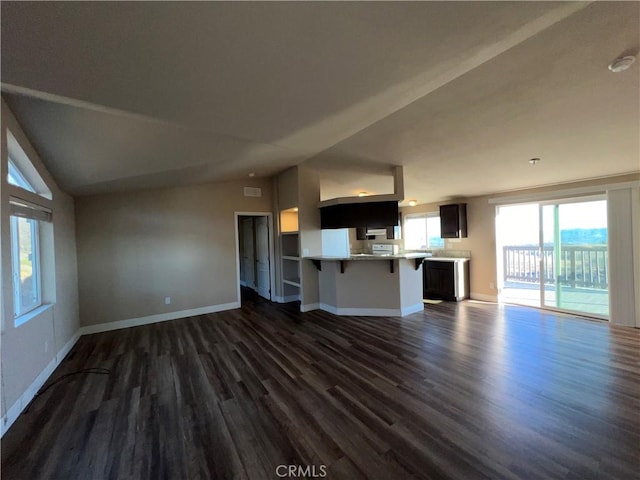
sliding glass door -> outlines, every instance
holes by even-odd
[[[607,214],[606,199],[598,197],[503,206],[498,207],[496,226],[498,250],[499,298],[502,302],[544,307],[558,310],[576,312],[598,317],[608,318],[608,273]]]
[[[539,204],[504,205],[499,207],[496,219],[497,239],[499,245],[498,266],[498,285],[501,302],[539,307],[541,303],[539,245],[540,241],[539,214]]]
[[[541,205],[545,278],[543,294],[543,305],[562,310],[574,311],[606,317],[609,313],[608,296],[608,277],[607,214],[606,199],[599,200],[547,204]]]

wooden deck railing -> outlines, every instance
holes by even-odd
[[[541,264],[544,264],[544,283],[548,285],[554,285],[556,281],[561,284],[575,288],[587,288],[608,289],[608,250],[606,245],[591,246],[583,245],[563,246],[560,250],[560,271],[556,273],[554,251],[553,246],[544,246],[541,252],[538,246],[503,246],[503,258],[504,278],[505,282],[510,281],[530,283],[539,283],[541,274]]]

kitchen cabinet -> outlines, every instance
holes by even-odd
[[[392,224],[383,228],[356,227],[356,240],[374,240],[383,236],[388,240],[401,240],[401,213],[399,213],[397,223]]]
[[[469,297],[469,259],[425,259],[423,266],[423,298],[428,299],[438,299],[454,301],[458,301]]]
[[[399,240],[402,238],[401,231],[402,219],[402,215],[400,212],[398,215],[398,220],[397,224],[390,226],[386,227],[386,238],[389,240]]]
[[[449,204],[449,205],[440,205],[441,238],[467,238],[467,227],[466,204]]]
[[[321,229],[351,228],[358,227],[385,228],[390,225],[396,225],[398,221],[398,202],[388,201],[383,202],[370,202],[332,205],[320,208],[321,220]]]

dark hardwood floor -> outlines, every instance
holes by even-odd
[[[292,306],[273,305],[249,294],[242,309],[82,337],[51,379],[89,367],[108,368],[111,374],[79,374],[68,377],[39,396],[2,439],[2,479],[277,479],[278,465],[316,466],[305,477],[320,477],[325,470],[327,479],[503,479],[640,479],[640,331],[521,307],[465,302],[428,305],[424,312],[403,318],[339,317],[320,311],[301,314]]]

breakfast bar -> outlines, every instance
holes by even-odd
[[[343,257],[322,256],[306,257],[319,269],[320,301],[320,309],[339,315],[358,316],[405,316],[422,310],[422,261],[431,255],[427,253],[410,253],[385,255],[365,254],[354,254]]]

